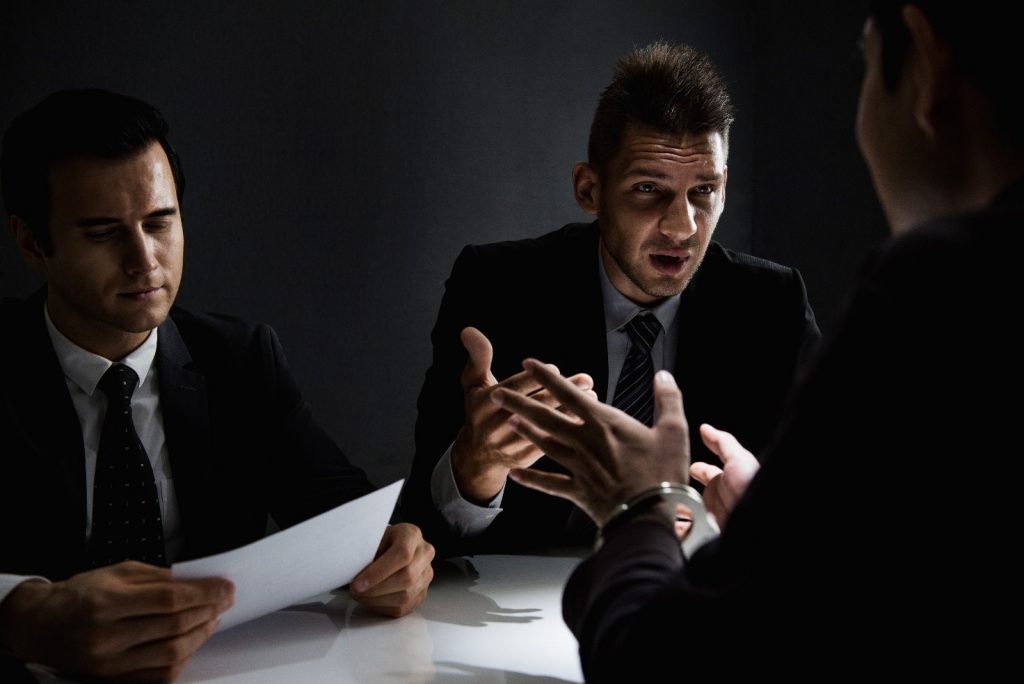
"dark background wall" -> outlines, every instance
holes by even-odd
[[[584,154],[591,113],[619,55],[657,38],[689,43],[711,54],[729,83],[739,113],[732,137],[728,203],[716,237],[726,245],[800,267],[825,330],[835,318],[845,284],[884,229],[851,134],[861,67],[856,46],[864,12],[857,2],[822,11],[818,3],[643,1],[632,2],[307,0],[287,2],[63,2],[6,0],[0,7],[0,126],[56,88],[103,87],[142,97],[164,110],[189,180],[185,201],[186,265],[180,303],[195,309],[228,312],[269,322],[277,329],[314,412],[347,452],[381,485],[403,476],[411,460],[415,399],[430,357],[429,334],[451,264],[463,244],[531,236],[586,217],[571,201],[570,168]],[[0,240],[0,295],[25,296],[39,284],[6,236]]]

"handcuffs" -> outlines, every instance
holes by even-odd
[[[719,535],[720,531],[715,519],[708,514],[701,495],[692,487],[678,483],[662,482],[658,485],[642,491],[616,507],[609,518],[598,533],[597,547],[601,546],[604,530],[615,524],[620,524],[634,515],[648,508],[651,503],[666,502],[685,505],[691,512],[691,526],[681,545],[684,556],[688,559],[695,550],[708,541]]]

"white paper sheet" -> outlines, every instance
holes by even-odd
[[[219,577],[231,580],[235,586],[235,604],[221,615],[220,631],[349,583],[355,575],[372,561],[396,503],[403,479],[294,526],[232,551],[172,565],[173,576],[180,579]]]

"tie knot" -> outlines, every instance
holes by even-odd
[[[661,324],[654,314],[647,311],[639,313],[628,322],[625,327],[632,344],[639,346],[646,352],[650,352],[656,339],[662,328]]]
[[[137,374],[128,366],[121,364],[113,364],[104,374],[100,380],[98,386],[112,405],[124,406],[129,405],[133,393],[139,380]]]

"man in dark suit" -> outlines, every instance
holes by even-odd
[[[119,679],[171,681],[217,625],[217,616],[232,604],[233,587],[225,580],[173,580],[168,563],[227,550],[263,537],[270,519],[285,528],[374,490],[362,471],[350,463],[312,417],[271,327],[229,317],[193,314],[173,306],[182,271],[183,241],[180,201],[185,182],[160,113],[145,102],[101,90],[57,92],[17,118],[5,134],[2,163],[4,197],[16,243],[27,262],[46,276],[46,288],[26,301],[5,301],[0,309],[0,444],[0,654],[75,674]],[[433,550],[413,525],[388,527],[375,560],[355,578],[350,589],[355,598],[383,614],[398,616],[420,605],[430,584]],[[117,481],[121,469],[140,473]],[[106,509],[126,511],[111,520]]]
[[[607,403],[623,403],[635,349],[649,366],[643,389],[654,369],[671,368],[688,390],[690,420],[720,422],[756,446],[763,444],[776,420],[800,359],[819,335],[800,276],[795,270],[726,249],[710,240],[725,203],[729,130],[734,114],[726,88],[706,56],[688,47],[656,43],[620,59],[615,79],[602,94],[591,128],[588,160],[572,169],[576,203],[598,219],[592,224],[573,224],[535,239],[465,247],[453,267],[433,333],[433,360],[419,397],[415,460],[402,496],[401,510],[444,554],[459,550],[510,550],[539,546],[593,543],[594,527],[571,504],[541,496],[505,479],[510,467],[554,468],[535,447],[509,429],[506,416],[489,398],[497,388],[538,389],[519,365],[526,355],[546,359]],[[649,311],[656,320],[647,352],[630,336],[631,321]],[[718,460],[708,451],[698,451],[696,458]]]
[[[1019,481],[1010,472],[1019,447],[1021,348],[1017,273],[1024,240],[1024,108],[1015,87],[1022,66],[1012,6],[983,0],[969,5],[939,0],[877,0],[864,29],[864,71],[856,133],[893,236],[871,259],[851,293],[844,318],[798,386],[777,434],[758,460],[727,433],[702,424],[699,435],[722,457],[724,468],[696,462],[688,470],[688,391],[665,372],[655,382],[661,413],[653,430],[587,397],[544,366],[527,360],[528,372],[581,419],[574,422],[521,394],[502,391],[497,400],[518,414],[513,424],[571,472],[569,476],[513,470],[516,481],[577,502],[602,526],[602,547],[572,575],[564,595],[564,617],[578,639],[587,681],[661,681],[679,672],[785,674],[789,679],[851,677],[884,671],[898,677],[996,679],[1019,665],[1017,633],[1002,622],[1019,608]],[[673,531],[673,504],[683,499],[700,516],[701,497],[687,487],[688,473],[705,484],[704,500],[724,531],[685,560]]]

